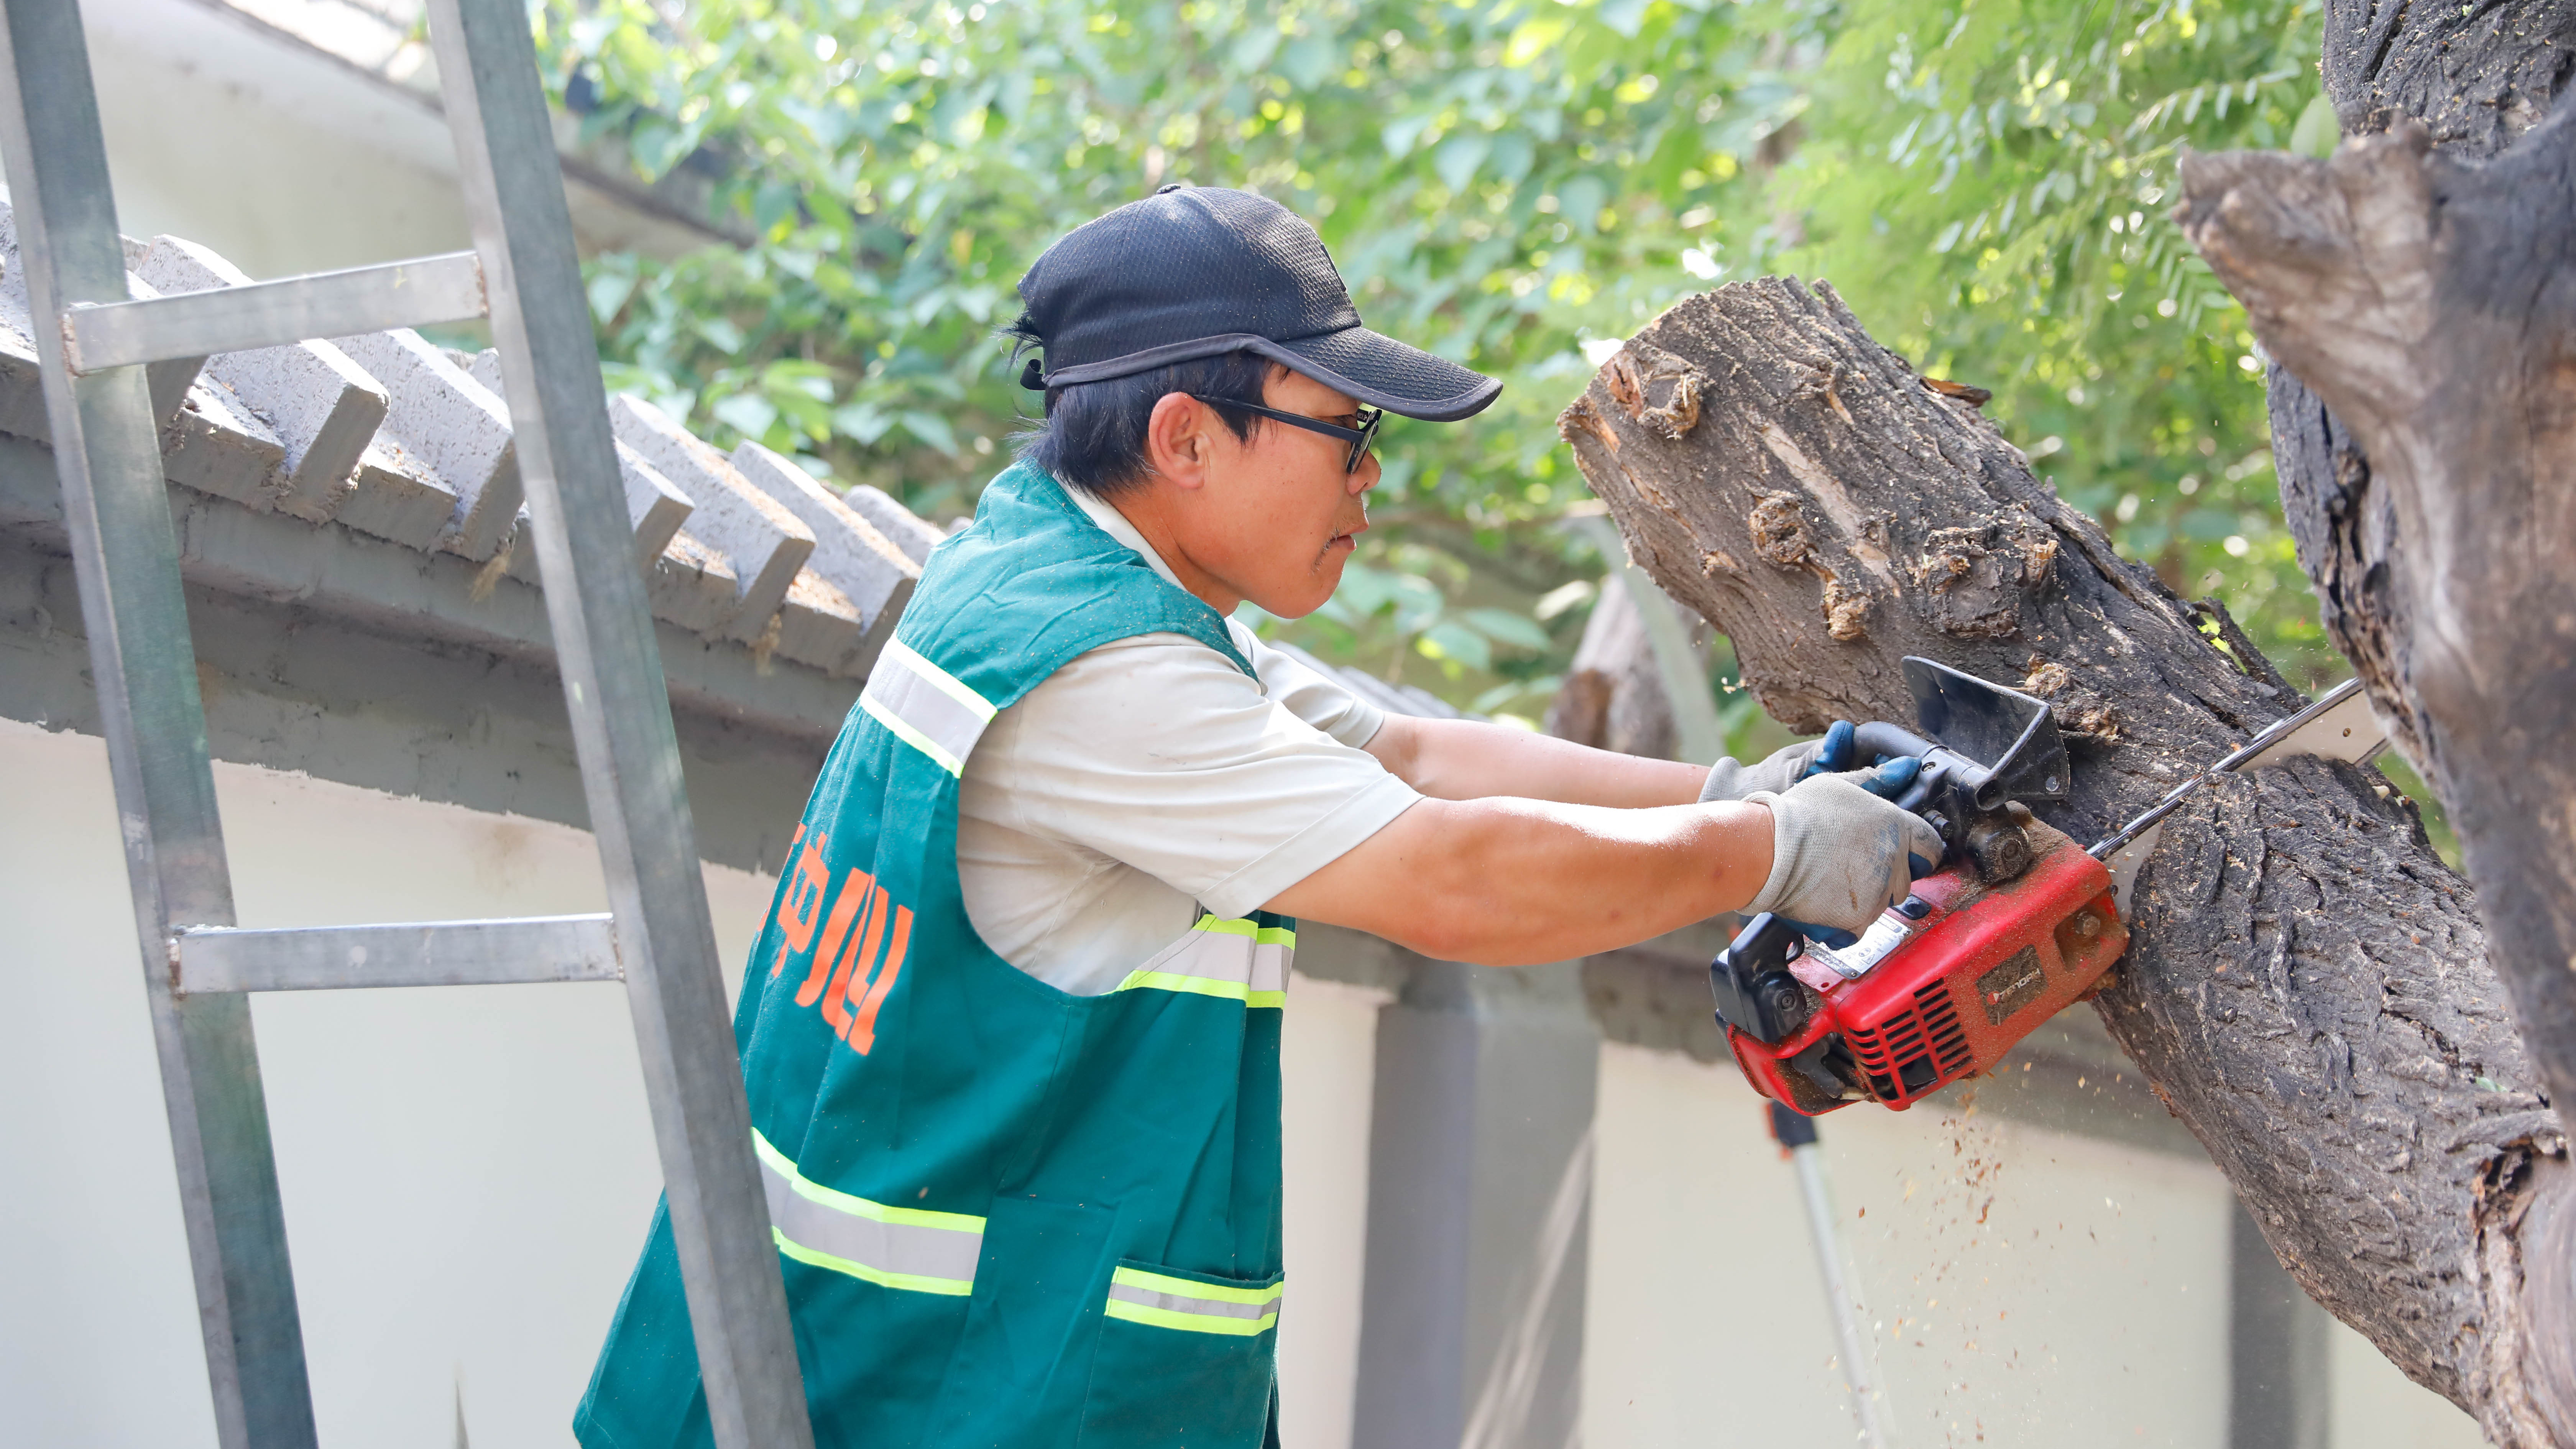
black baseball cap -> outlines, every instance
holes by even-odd
[[[1024,384],[1047,388],[1100,381],[1239,350],[1252,351],[1375,407],[1423,421],[1456,421],[1480,412],[1498,395],[1502,383],[1365,328],[1323,243],[1311,226],[1275,201],[1241,190],[1173,184],[1072,230],[1045,251],[1017,286],[1025,308],[1019,327],[1039,339],[1045,359],[1024,374]]]

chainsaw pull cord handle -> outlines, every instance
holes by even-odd
[[[1788,969],[1788,962],[1800,952],[1803,943],[1796,924],[1767,911],[1755,916],[1711,964],[1711,977],[1720,1021],[1769,1046],[1792,1036],[1811,1014],[1805,988]]]

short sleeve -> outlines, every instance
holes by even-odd
[[[961,807],[1030,834],[1078,846],[1151,875],[1222,916],[1247,914],[1369,837],[1421,798],[1348,738],[1366,739],[1383,721],[1374,708],[1275,650],[1258,683],[1215,650],[1185,636],[1150,633],[1102,646],[1072,660],[1004,711],[980,748],[1006,750],[1009,800],[961,802]]]
[[[1385,712],[1344,685],[1285,651],[1267,646],[1240,622],[1228,621],[1233,639],[1254,667],[1268,696],[1310,726],[1347,745],[1364,748],[1384,725]]]

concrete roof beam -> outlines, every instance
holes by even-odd
[[[453,498],[439,544],[477,562],[490,559],[514,530],[524,495],[506,405],[415,331],[406,328],[336,340],[339,347],[383,384],[392,404],[378,438],[392,464],[410,476],[431,480]]]
[[[732,463],[752,483],[814,530],[817,541],[810,567],[855,609],[861,628],[851,642],[855,655],[817,663],[836,672],[863,674],[872,663],[893,620],[907,604],[919,577],[919,565],[888,537],[792,461],[756,442],[745,441],[731,454]]]
[[[650,571],[653,561],[662,554],[695,507],[690,498],[634,448],[619,440],[615,446],[636,543],[638,561]],[[506,399],[497,349],[486,349],[467,360],[455,353],[470,376],[495,396]]]
[[[166,479],[226,504],[173,495],[183,534],[182,562],[191,583],[346,616],[380,632],[416,625],[433,638],[486,643],[508,654],[543,650],[541,584],[533,548],[517,537],[524,497],[496,352],[469,358],[402,330],[156,364],[152,376]],[[638,398],[619,396],[609,410],[638,558],[677,699],[684,680],[722,678],[691,705],[804,733],[829,733],[890,635],[920,576],[920,561],[944,534],[875,489],[854,490],[846,502],[789,458],[749,442],[729,458]],[[40,370],[9,209],[0,201],[0,435],[0,462],[27,472],[49,438]],[[220,256],[181,238],[123,239],[135,297],[240,285],[247,279]],[[59,529],[58,493],[27,475],[22,519],[0,506],[0,528]]]
[[[389,411],[387,392],[342,350],[326,342],[307,342],[211,356],[203,374],[224,386],[268,424],[284,447],[284,467],[276,484],[275,507],[312,523],[333,518],[360,493],[359,463]],[[159,294],[189,293],[247,284],[251,279],[209,249],[173,236],[156,237],[142,257],[139,280]]]
[[[932,548],[947,535],[916,515],[884,491],[868,484],[857,484],[843,494],[844,503],[890,540],[917,565],[925,563]]]
[[[262,418],[220,382],[201,376],[202,359],[154,365],[151,376],[167,476],[173,481],[262,511],[272,507],[284,466],[285,444]],[[50,442],[24,275],[18,266],[13,212],[0,201],[0,431]],[[129,270],[128,291],[138,298],[159,295],[158,290]],[[149,252],[148,244],[120,237],[129,265]]]
[[[609,410],[613,432],[689,496],[695,508],[681,534],[719,552],[731,563],[739,591],[732,616],[713,631],[735,640],[756,641],[768,632],[797,574],[817,547],[814,531],[746,479],[725,457],[648,403],[625,393],[610,399]]]

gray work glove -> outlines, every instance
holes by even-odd
[[[1742,764],[1730,758],[1720,760],[1711,770],[1698,799],[1702,803],[1743,801],[1756,792],[1784,793],[1810,775],[1845,771],[1853,767],[1854,726],[1848,721],[1835,721],[1823,737],[1786,746],[1753,765]]]
[[[1872,790],[1903,790],[1891,776],[1902,772],[1908,784],[1919,761],[1893,761],[1879,769],[1813,776],[1782,792],[1757,792],[1746,799],[1769,807],[1774,823],[1773,864],[1762,889],[1743,910],[1748,916],[1769,911],[1789,919],[1819,938],[1863,931],[1887,908],[1908,895],[1911,880],[1934,870],[1943,854],[1943,840],[1925,821]]]

